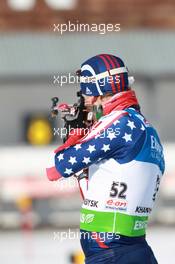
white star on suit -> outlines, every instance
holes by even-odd
[[[72,157],[72,155],[68,161],[69,162],[73,165],[75,163],[77,163],[76,158],[77,157]]]
[[[57,159],[60,161],[65,159],[63,158],[64,154],[62,152],[61,155],[60,153],[58,157],[57,155]]]
[[[66,174],[71,175],[69,174],[73,173],[72,169],[65,168],[67,169],[63,172]]]
[[[79,149],[81,149],[81,144],[77,144],[73,147],[77,150],[76,151]]]
[[[89,157],[84,157],[83,161],[81,162],[87,164],[91,162]]]
[[[88,149],[87,150],[91,153],[96,150],[95,147],[95,145],[89,145]]]
[[[105,152],[111,149],[110,148],[109,146],[111,145],[107,144],[109,145],[103,144],[103,146],[102,150]]]
[[[136,127],[133,121],[128,120],[127,127],[128,125],[131,129],[132,131],[135,127],[136,129]]]
[[[115,138],[116,138],[115,133],[113,132],[109,132],[107,138],[109,138],[111,140]]]
[[[131,136],[131,134],[129,134],[125,133],[125,135],[121,138],[125,139],[126,142],[131,141],[132,141]]]

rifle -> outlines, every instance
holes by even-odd
[[[63,127],[64,127],[66,131],[66,135],[63,139],[63,143],[67,140],[69,133],[73,128],[88,128],[92,125],[93,119],[93,114],[92,112],[88,112],[85,106],[84,101],[84,96],[83,98],[81,91],[77,92],[78,101],[72,105],[69,105],[65,103],[62,103],[58,105],[59,99],[58,97],[54,97],[52,98],[51,117],[54,118],[58,116],[59,112],[61,113],[61,118],[64,122]]]

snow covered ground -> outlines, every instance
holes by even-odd
[[[80,251],[80,248],[78,236],[78,230],[75,230],[75,233],[71,235],[71,239],[65,239],[66,235],[64,232],[63,237],[64,241],[60,241],[60,230],[47,230],[43,231],[36,231],[31,234],[27,234],[20,232],[0,232],[0,264],[15,264],[13,263],[21,264],[69,264],[71,263],[69,259],[70,255],[76,251]],[[175,228],[163,227],[154,227],[156,226],[148,228],[147,239],[148,243],[151,245],[158,260],[159,264],[175,263]],[[77,239],[72,238],[77,234]]]

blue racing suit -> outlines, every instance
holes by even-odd
[[[58,173],[64,177],[69,177],[83,169],[88,168],[88,182],[84,183],[85,179],[82,179],[82,190],[84,197],[80,218],[81,244],[86,257],[86,263],[109,263],[134,264],[141,263],[146,264],[157,263],[153,254],[145,239],[145,234],[149,216],[152,211],[164,170],[164,160],[163,149],[157,132],[141,113],[130,107],[121,111],[115,110],[99,119],[88,134],[82,138],[80,142],[61,151],[55,155],[55,166]]]

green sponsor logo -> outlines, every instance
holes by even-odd
[[[93,214],[88,214],[82,213],[80,217],[80,222],[83,223],[87,224],[93,222],[94,218],[95,215]]]

